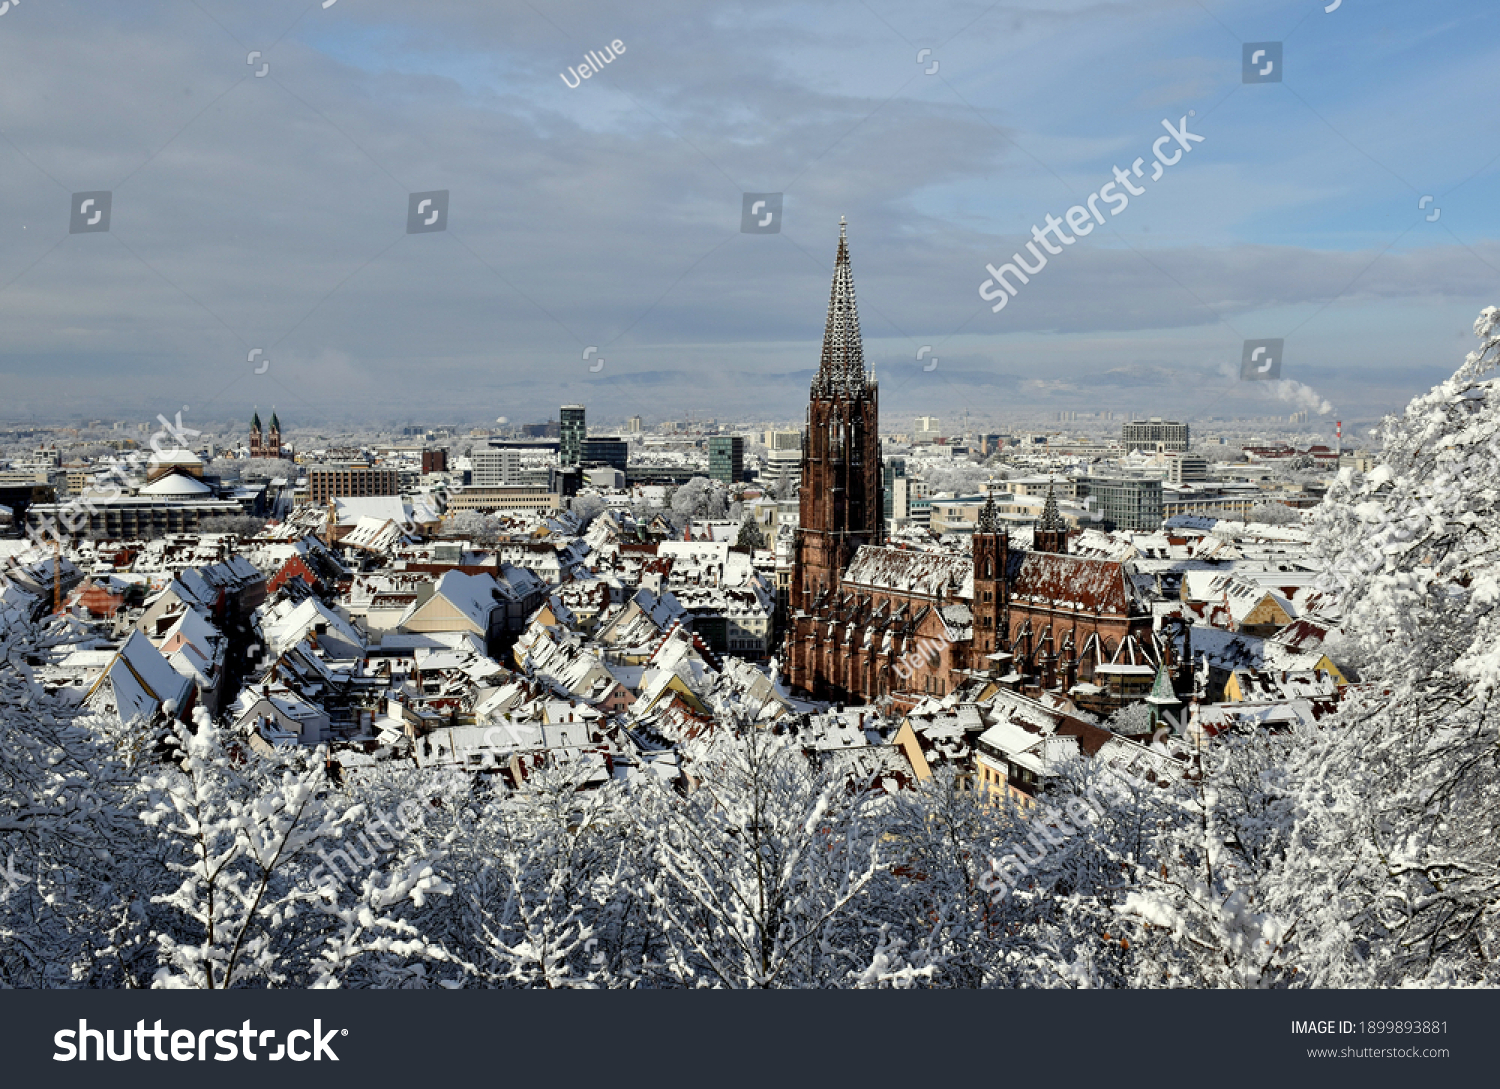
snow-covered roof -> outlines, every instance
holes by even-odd
[[[922,594],[930,597],[955,596],[972,598],[973,560],[968,554],[946,553],[876,546],[863,546],[857,552],[844,575],[843,584],[850,589],[877,590]]]
[[[326,634],[348,645],[356,653],[361,653],[366,641],[356,627],[316,598],[307,598],[300,602],[281,601],[257,610],[260,629],[273,654],[278,656],[305,639],[320,625],[326,625]]]
[[[373,552],[388,553],[397,547],[404,539],[402,527],[398,521],[364,516],[357,520],[353,529],[340,539],[339,544]]]
[[[333,499],[337,517],[337,524],[341,526],[352,526],[367,518],[382,522],[393,521],[401,525],[409,521],[411,511],[399,496],[375,496],[371,497],[342,497]]]
[[[178,709],[190,691],[191,681],[176,671],[144,634],[137,631],[132,633],[88,694],[89,702],[98,708],[115,710],[123,722],[150,718],[169,701]]]
[[[441,596],[466,618],[482,630],[487,630],[491,614],[500,596],[500,587],[490,574],[471,575],[452,569],[441,576],[434,591],[434,596]]]
[[[166,497],[198,497],[212,494],[212,489],[200,481],[186,475],[173,473],[141,488],[138,493],[145,496]]]
[[[176,466],[203,467],[203,461],[194,452],[179,448],[153,452],[149,459],[149,464],[153,466],[171,465]]]

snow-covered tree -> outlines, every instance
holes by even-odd
[[[549,762],[532,769],[520,791],[478,789],[465,812],[463,832],[450,848],[449,863],[457,879],[456,896],[441,908],[449,944],[473,981],[481,985],[558,988],[616,985],[635,976],[628,950],[640,937],[650,942],[650,933],[630,934],[626,921],[632,915],[638,928],[643,922],[643,906],[629,897],[623,880],[631,853],[623,840],[628,823],[618,784],[581,792],[586,763]]]
[[[155,863],[129,800],[136,778],[124,754],[129,745],[121,724],[81,714],[74,705],[45,690],[34,669],[63,646],[60,631],[45,632],[17,613],[0,617],[0,986],[29,988],[72,985],[81,982],[108,987],[139,983],[140,946],[145,913],[137,891],[150,882]]]
[[[586,523],[605,511],[607,507],[606,502],[598,495],[582,495],[573,499],[570,504],[570,510]]]
[[[646,790],[637,802],[641,831],[650,845],[656,869],[639,878],[639,895],[649,904],[651,924],[667,946],[662,971],[681,985],[732,987],[838,986],[862,977],[875,966],[881,948],[880,929],[862,910],[868,887],[883,868],[875,797],[839,776],[817,775],[790,739],[751,727],[736,733],[724,724],[688,746],[699,786],[684,799],[664,787]]]
[[[1123,706],[1110,715],[1105,724],[1108,729],[1115,733],[1131,737],[1151,732],[1153,726],[1151,705],[1141,699]]]
[[[765,539],[759,525],[754,518],[749,518],[742,523],[736,543],[738,547],[753,550],[765,549],[766,545]]]
[[[727,490],[723,484],[705,477],[693,477],[672,494],[670,503],[674,524],[684,524],[688,518],[723,518],[727,509]]]
[[[1328,585],[1344,587],[1346,650],[1367,684],[1356,692],[1316,753],[1326,771],[1311,780],[1299,829],[1327,870],[1341,875],[1340,898],[1355,930],[1351,948],[1368,966],[1370,983],[1496,982],[1497,906],[1500,901],[1500,782],[1495,698],[1500,682],[1500,622],[1494,605],[1500,596],[1500,400],[1493,371],[1500,360],[1500,309],[1485,309],[1474,326],[1481,343],[1454,375],[1385,421],[1380,430],[1381,464],[1369,473],[1341,470],[1314,522]]]
[[[175,988],[226,988],[240,986],[338,986],[364,957],[444,958],[401,914],[407,902],[419,908],[429,896],[450,891],[430,860],[398,834],[388,852],[373,849],[385,841],[363,805],[343,802],[329,788],[321,751],[293,750],[273,758],[255,755],[200,711],[192,729],[178,722],[174,730],[180,764],[146,778],[144,820],[168,844],[167,869],[181,877],[179,886],[152,899],[171,910],[172,919],[154,934],[162,959],[152,985]],[[359,829],[370,858],[355,859],[342,849]]]
[[[493,541],[497,535],[497,529],[494,520],[489,516],[478,511],[464,510],[445,518],[444,530],[455,536],[467,538],[477,542],[486,543]]]
[[[1278,525],[1298,524],[1302,519],[1302,515],[1296,510],[1281,503],[1266,502],[1257,504],[1250,509],[1245,517],[1245,522]]]

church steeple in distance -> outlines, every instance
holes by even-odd
[[[841,220],[819,368],[811,383],[807,430],[803,450],[799,523],[791,602],[793,609],[808,610],[819,596],[838,590],[844,569],[860,546],[880,544],[883,508],[882,477],[878,427],[878,383],[865,369],[847,236],[847,224]]]

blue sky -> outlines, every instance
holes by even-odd
[[[846,215],[869,360],[881,372],[885,418],[966,409],[980,418],[1051,409],[1127,409],[1206,415],[1328,407],[1327,421],[1388,412],[1453,370],[1470,349],[1477,310],[1500,300],[1493,7],[1482,3],[1178,3],[897,4],[523,3],[261,0],[37,0],[0,17],[0,383],[15,414],[153,417],[187,403],[212,418],[276,403],[286,419],[545,419],[562,401],[584,401],[595,419],[703,414],[796,418],[815,362],[840,214]],[[978,296],[986,262],[1004,262],[1042,222],[1099,189],[1188,111],[1202,142],[1108,224],[1064,251],[997,315]],[[1241,342],[1248,337],[1285,337],[1284,384],[1237,383]],[[67,234],[71,192],[114,192],[109,234]],[[448,230],[406,234],[408,193],[450,190]],[[741,233],[742,192],[785,193],[780,234]],[[1242,83],[1242,42],[1283,42],[1284,82]],[[626,50],[598,76],[571,89],[558,74],[618,38]]]

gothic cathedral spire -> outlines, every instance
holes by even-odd
[[[861,389],[870,378],[865,372],[861,336],[847,242],[846,224],[841,216],[839,242],[831,287],[819,372],[813,388],[814,397],[837,386]]]

